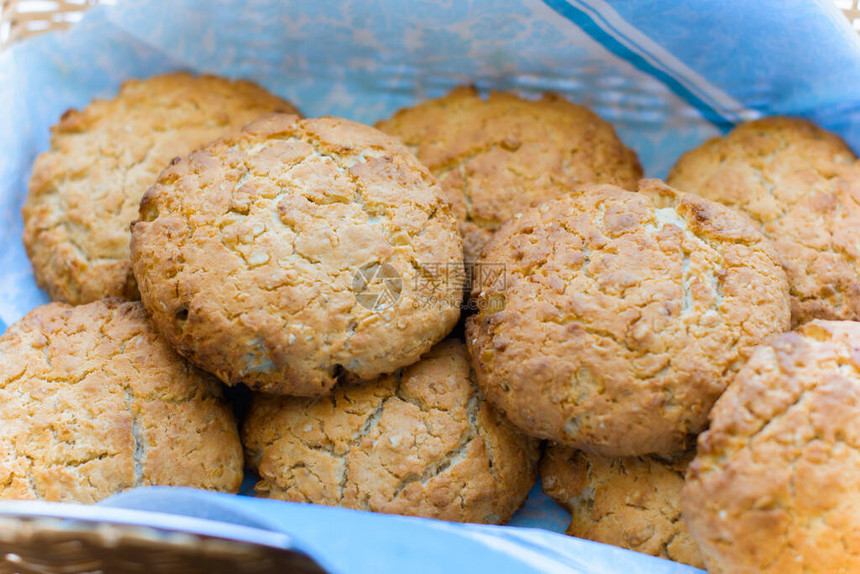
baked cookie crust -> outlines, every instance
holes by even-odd
[[[550,443],[540,463],[540,472],[543,491],[571,513],[571,523],[566,531],[568,535],[608,544],[687,564],[697,568],[704,568],[703,560],[681,516],[680,502],[685,472],[693,456],[692,451],[672,457],[647,456],[643,457],[604,457]]]
[[[682,496],[682,510],[690,531],[702,550],[710,573],[813,573],[854,572],[860,570],[860,551],[857,535],[860,530],[860,497],[856,488],[860,472],[860,323],[814,320],[759,347],[712,410],[710,428],[698,440],[698,454],[690,466]]]
[[[148,485],[175,485],[238,493],[243,474],[241,446],[235,420],[216,379],[186,363],[158,334],[140,303],[109,299],[74,307],[56,302],[36,308],[0,336],[0,498],[92,503],[129,488]]]
[[[486,403],[470,378],[470,369],[464,344],[450,339],[439,344],[415,364],[402,371],[359,386],[341,386],[328,398],[316,400],[257,395],[242,433],[248,465],[260,473],[257,491],[269,497],[388,513],[413,515],[453,521],[504,524],[524,502],[536,476],[538,441],[523,436]]]
[[[637,194],[612,186],[594,186],[533,208],[501,227],[478,262],[505,266],[505,282],[476,283],[472,290],[481,311],[466,320],[467,341],[478,383],[488,398],[516,425],[529,434],[606,456],[636,456],[653,453],[672,454],[686,450],[690,436],[705,429],[709,410],[756,345],[789,327],[788,285],[770,244],[747,218],[720,204],[675,191],[657,180],[641,180]]]
[[[549,93],[537,101],[525,100],[511,93],[493,92],[484,100],[474,87],[460,87],[445,96],[398,111],[392,118],[378,123],[377,127],[400,138],[435,175],[461,223],[466,261],[476,261],[483,246],[501,224],[528,207],[570,192],[573,188],[592,183],[610,183],[631,189],[642,175],[642,169],[634,152],[624,146],[611,126],[590,110]]]
[[[276,113],[246,127],[240,135],[210,144],[166,169],[140,202],[140,220],[133,224],[132,259],[143,302],[162,334],[185,356],[229,385],[242,382],[259,391],[314,397],[328,392],[340,374],[368,380],[410,364],[447,335],[459,319],[461,288],[441,280],[440,270],[462,267],[462,244],[456,221],[432,176],[399,141],[371,127],[337,118],[301,119]],[[388,297],[373,303],[363,297],[376,289]]]
[[[834,320],[858,320],[860,316],[860,244],[856,239],[860,225],[860,162],[843,140],[807,121],[793,118],[773,117],[740,125],[725,137],[712,140],[682,156],[671,171],[667,181],[676,188],[728,205],[745,213],[759,224],[764,234],[772,240],[788,277],[792,298],[792,322],[795,326],[816,318]]]
[[[263,115],[277,111],[297,113],[293,106],[251,82],[230,80],[208,75],[195,77],[187,73],[174,73],[141,80],[132,80],[123,84],[115,99],[94,101],[81,111],[69,110],[52,129],[51,148],[36,158],[24,209],[24,243],[32,264],[36,282],[52,299],[73,304],[88,303],[108,296],[133,300],[139,298],[129,259],[130,224],[137,216],[138,205],[145,191],[174,157],[183,156],[209,141],[230,134]]]

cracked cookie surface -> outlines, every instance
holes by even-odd
[[[501,228],[485,249],[479,264],[505,265],[504,281],[476,282],[472,290],[481,311],[467,319],[466,336],[478,383],[486,395],[515,424],[529,434],[606,456],[635,456],[654,453],[671,454],[685,450],[690,436],[704,430],[710,408],[756,345],[775,333],[787,330],[789,322],[788,287],[771,245],[747,218],[717,203],[676,191],[656,180],[641,180],[638,194],[607,185],[594,186],[530,209]]]
[[[439,344],[415,364],[399,372],[359,386],[339,386],[330,396],[315,400],[287,397],[256,395],[242,434],[248,466],[258,471],[261,478],[256,490],[268,497],[346,507],[377,512],[413,515],[462,522],[505,523],[522,504],[535,480],[538,442],[521,434],[484,401],[471,379],[469,365],[464,344],[450,339]]]
[[[678,189],[729,205],[744,212],[760,224],[764,234],[772,240],[788,277],[792,298],[792,322],[795,326],[815,318],[838,320],[860,320],[860,243],[857,239],[860,226],[860,164],[845,141],[805,120],[776,117],[743,124],[724,137],[712,140],[682,156],[672,170],[666,181]]]
[[[592,183],[610,183],[625,187],[634,186],[643,173],[635,153],[622,144],[611,125],[586,108],[571,103],[556,95],[548,94],[538,101],[525,100],[509,93],[492,92],[483,100],[475,88],[461,86],[445,96],[397,112],[392,118],[378,123],[377,127],[400,138],[435,175],[461,222],[466,261],[474,261],[496,228],[515,214],[533,205],[569,192],[579,186]]]
[[[0,498],[92,503],[129,488],[148,485],[177,485],[237,493],[243,476],[241,444],[232,411],[223,399],[218,380],[186,363],[157,333],[140,303],[109,299],[75,307],[56,302],[36,308],[0,336]]]
[[[697,456],[691,464],[682,496],[682,511],[692,534],[698,543],[711,573],[802,573],[860,572],[860,497],[856,489],[860,471],[860,323],[836,322],[814,320],[759,347],[711,412],[711,427],[699,439]]]
[[[456,221],[431,174],[395,139],[371,127],[336,118],[301,119],[290,115],[273,115],[247,126],[238,137],[217,141],[171,166],[147,192],[140,205],[140,220],[133,224],[132,259],[143,302],[160,330],[179,352],[229,385],[242,381],[258,391],[314,397],[329,391],[340,373],[368,380],[410,364],[450,332],[459,317],[460,290],[437,280],[433,267],[462,267],[462,244]],[[360,298],[357,286],[392,295],[377,305]]]
[[[136,218],[140,200],[146,190],[174,157],[186,155],[203,144],[239,130],[243,126],[265,114],[277,111],[297,113],[291,105],[250,82],[228,80],[213,76],[194,77],[187,73],[176,73],[124,83],[116,97],[110,100],[96,100],[81,111],[69,110],[52,130],[51,149],[36,158],[24,211],[24,241],[38,285],[54,300],[80,304],[111,296],[132,300],[139,297],[129,261],[130,223]]]
[[[685,471],[694,453],[687,453],[673,457],[648,456],[644,457],[605,457],[550,444],[540,464],[540,471],[543,491],[571,513],[571,522],[566,532],[568,535],[613,545],[702,568],[702,558],[681,517],[680,501]]]

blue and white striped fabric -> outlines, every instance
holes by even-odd
[[[344,509],[239,497],[180,488],[149,487],[117,495],[100,504],[107,507],[170,513],[212,520],[290,534],[290,547],[314,557],[328,572],[349,574],[420,573],[561,574],[693,574],[700,571],[685,566],[612,547],[537,529],[455,524],[432,520],[381,515]]]
[[[49,128],[67,108],[85,106],[92,98],[112,96],[122,81],[182,68],[252,79],[298,104],[307,115],[333,114],[371,123],[421,99],[441,95],[454,86],[472,82],[485,89],[514,90],[531,97],[549,89],[591,107],[614,125],[624,141],[638,152],[648,175],[662,177],[682,152],[744,120],[772,114],[805,116],[838,133],[860,151],[860,40],[829,0],[727,0],[717,3],[692,3],[681,0],[390,0],[351,0],[338,5],[314,0],[246,0],[240,9],[234,2],[206,0],[119,0],[115,6],[97,7],[69,32],[41,36],[0,52],[0,176],[0,331],[47,298],[35,285],[21,241],[21,210],[33,157],[48,145]],[[247,512],[292,535],[335,572],[443,571],[680,572],[691,569],[541,531],[460,526],[233,497],[181,493],[215,517]],[[568,516],[536,489],[513,524],[562,531]],[[166,511],[179,511],[178,502],[163,493],[142,498]]]
[[[545,0],[559,13],[581,28],[615,54],[631,62],[639,69],[660,80],[717,125],[727,128],[738,122],[776,114],[806,117],[841,134],[857,147],[860,142],[860,40],[857,33],[849,27],[844,16],[830,0],[811,1],[803,0],[748,2],[732,2],[694,7],[682,0],[610,1],[590,0]]]

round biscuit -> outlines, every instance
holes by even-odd
[[[658,180],[641,180],[638,194],[607,185],[595,186],[539,205],[504,225],[483,252],[478,268],[503,268],[504,273],[486,274],[472,286],[479,312],[467,319],[467,340],[478,383],[489,400],[520,428],[531,435],[607,456],[635,456],[656,453],[669,455],[685,450],[690,436],[704,430],[710,408],[757,344],[789,327],[788,283],[769,242],[748,218],[719,204],[673,190]]]
[[[125,82],[114,99],[94,101],[81,111],[69,110],[53,128],[50,149],[36,158],[23,212],[25,246],[31,261],[36,282],[52,299],[74,304],[88,303],[107,296],[132,300],[139,298],[129,259],[130,223],[135,219],[141,196],[173,158],[186,155],[203,144],[236,131],[246,124],[268,113],[279,111],[297,113],[291,105],[251,82],[230,80],[208,75],[196,77],[184,72]]]
[[[759,224],[764,234],[771,239],[789,280],[792,299],[792,322],[795,326],[815,318],[834,320],[860,320],[860,244],[857,231],[860,227],[860,163],[845,142],[837,136],[801,119],[774,117],[742,124],[724,137],[712,140],[682,156],[670,172],[667,182],[677,188],[728,205],[745,213]]]
[[[578,186],[594,183],[609,183],[630,188],[642,175],[642,169],[634,152],[624,146],[611,126],[590,110],[550,93],[538,101],[527,100],[510,93],[492,91],[484,100],[474,87],[460,87],[445,96],[398,111],[392,118],[378,123],[377,127],[400,138],[435,175],[461,222],[466,262],[476,261],[483,246],[501,224],[523,209],[566,193]]]
[[[860,323],[814,320],[759,347],[714,407],[709,430],[699,437],[697,456],[690,465],[682,495],[682,511],[689,529],[702,551],[709,573],[809,574],[860,571],[860,495],[855,488],[860,474]]]
[[[464,344],[450,339],[439,344],[415,364],[399,372],[359,386],[341,386],[326,400],[256,395],[242,434],[249,467],[258,471],[261,478],[256,490],[269,497],[387,513],[412,515],[453,521],[504,524],[523,503],[536,477],[538,442],[521,434],[486,403],[470,378],[470,369]]]
[[[108,299],[74,307],[56,302],[36,308],[0,336],[0,498],[92,503],[135,486],[158,485],[185,486],[237,493],[243,477],[241,445],[233,413],[224,400],[218,380],[186,363],[158,334],[140,303]]]
[[[145,194],[132,233],[132,260],[142,299],[158,328],[182,355],[228,384],[245,383],[257,391],[315,397],[328,392],[341,374],[368,380],[410,364],[450,332],[459,318],[461,290],[453,281],[454,272],[462,269],[462,243],[455,220],[432,175],[395,139],[365,125],[331,117],[305,120],[277,113],[247,126],[239,135],[213,143],[173,164]]]
[[[551,443],[541,461],[540,470],[543,491],[571,513],[571,522],[566,531],[568,535],[629,549],[700,568],[704,567],[701,556],[681,517],[680,500],[686,469],[693,456],[692,451],[673,457],[650,456],[642,457],[604,457]]]

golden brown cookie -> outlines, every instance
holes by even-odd
[[[242,452],[233,412],[223,399],[217,379],[189,365],[160,338],[140,303],[109,299],[75,307],[56,302],[36,308],[0,336],[0,498],[92,503],[131,487],[149,485],[178,485],[237,493],[242,479]]]
[[[444,97],[424,102],[398,112],[390,119],[376,124],[380,129],[400,138],[435,175],[461,222],[466,261],[476,261],[482,247],[500,225],[517,213],[533,205],[569,192],[576,187],[592,183],[611,183],[630,189],[643,174],[636,154],[622,144],[611,125],[589,110],[549,93],[538,101],[525,100],[509,93],[492,92],[483,100],[474,87],[459,87]]]
[[[657,456],[637,457],[604,457],[557,445],[549,445],[540,464],[543,491],[571,513],[571,522],[566,532],[568,535],[613,545],[702,568],[702,558],[681,517],[680,501],[686,468],[693,456],[693,452],[669,458]]]
[[[860,494],[857,489],[860,469],[860,323],[815,320],[760,346],[712,410],[710,429],[699,438],[697,458],[691,463],[682,496],[682,512],[693,536],[701,549],[710,573],[810,574],[860,571]]]
[[[689,436],[704,429],[711,406],[758,343],[788,328],[789,309],[787,281],[770,244],[747,218],[722,205],[675,191],[657,180],[641,180],[638,194],[607,185],[591,187],[532,208],[503,226],[484,250],[477,267],[504,265],[504,280],[477,279],[472,291],[481,311],[467,319],[467,342],[480,388],[511,421],[529,434],[606,456],[636,456],[653,453],[672,454],[685,450]]]
[[[857,239],[860,226],[860,167],[852,151],[840,138],[804,120],[776,117],[742,124],[724,138],[711,140],[682,156],[669,175],[668,182],[676,188],[727,204],[744,212],[760,224],[764,234],[772,240],[788,277],[792,298],[792,324],[798,325],[814,318],[860,320],[860,245]]]
[[[261,116],[274,111],[297,113],[291,105],[250,82],[228,80],[213,76],[194,77],[187,73],[175,73],[142,80],[132,80],[124,83],[115,99],[96,100],[81,111],[69,110],[52,130],[51,149],[36,158],[27,201],[23,211],[25,225],[24,242],[32,263],[36,282],[54,299],[77,305],[111,296],[137,300],[138,294],[129,259],[129,225],[136,217],[141,197],[172,158],[185,155],[213,139],[232,133]]]
[[[256,395],[242,434],[248,466],[258,471],[261,478],[256,490],[268,497],[397,514],[413,515],[462,522],[505,523],[522,504],[535,479],[539,443],[520,434],[484,401],[471,379],[466,349],[460,341],[448,340],[437,345],[417,363],[402,371],[359,386],[339,386],[330,397],[318,400]]]
[[[440,269],[462,268],[462,245],[457,223],[431,174],[395,139],[368,126],[336,118],[303,119],[284,114],[269,116],[246,127],[239,136],[212,143],[166,169],[141,201],[140,220],[133,225],[132,259],[143,302],[164,336],[184,355],[228,384],[243,382],[260,391],[315,397],[328,391],[341,373],[368,380],[413,363],[453,328],[459,316],[460,287],[450,288],[441,278]]]

